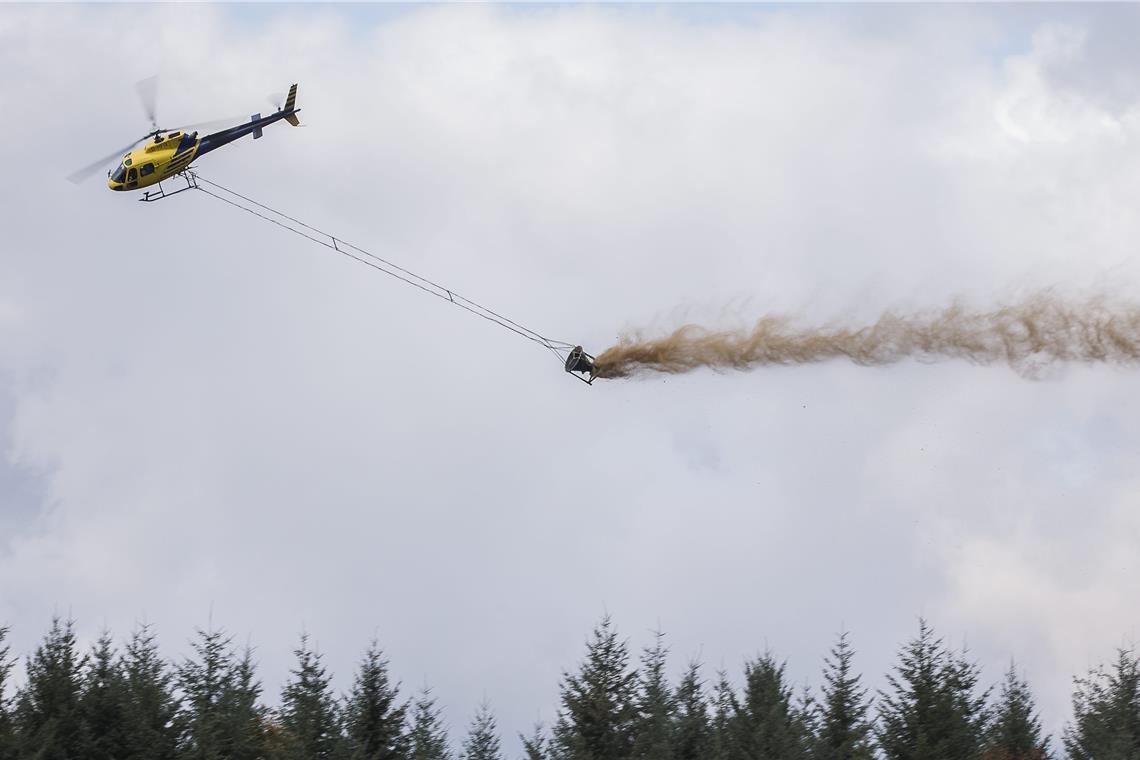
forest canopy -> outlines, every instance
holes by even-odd
[[[726,671],[709,672],[697,661],[688,662],[675,684],[667,676],[668,648],[660,632],[650,647],[634,653],[607,615],[593,628],[578,667],[562,674],[556,720],[518,735],[526,760],[929,760],[1031,760],[1067,756],[1077,760],[1137,760],[1140,756],[1140,660],[1134,650],[1118,650],[1115,660],[1075,679],[1071,720],[1058,738],[1043,731],[1029,685],[1012,662],[999,683],[988,686],[966,652],[950,649],[924,619],[913,638],[900,647],[884,689],[873,693],[863,685],[850,635],[841,632],[823,661],[819,690],[793,689],[785,674],[785,664],[769,652],[745,662],[735,682]],[[414,694],[403,694],[377,641],[361,654],[348,693],[336,694],[321,655],[302,634],[294,651],[295,663],[277,701],[268,705],[250,648],[238,648],[222,630],[197,630],[191,655],[179,663],[163,659],[153,627],[140,624],[119,646],[107,631],[88,650],[78,645],[74,622],[56,617],[34,652],[23,658],[24,678],[16,687],[17,659],[6,642],[9,629],[0,626],[0,760],[179,760],[192,758],[366,760],[501,760],[507,756],[491,703],[472,706],[460,736],[449,732],[442,708],[427,687]]]

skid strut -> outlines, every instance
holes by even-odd
[[[186,191],[194,189],[198,189],[197,179],[193,172],[185,170],[170,178],[171,181],[175,178],[180,178],[186,182],[186,186],[172,191],[167,192],[163,187],[161,182],[159,182],[156,190],[146,191],[143,196],[138,199],[141,202],[153,202],[165,199]]]

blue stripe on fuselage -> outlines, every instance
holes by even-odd
[[[289,111],[280,111],[268,116],[209,135],[202,138],[196,155],[200,156],[253,132],[257,129],[261,128],[280,120],[291,114],[298,112],[300,108]]]

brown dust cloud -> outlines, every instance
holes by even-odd
[[[1070,301],[1049,293],[1040,293],[993,310],[976,310],[957,303],[939,311],[902,313],[889,310],[871,324],[803,327],[787,316],[765,316],[746,329],[718,331],[688,324],[658,338],[638,333],[627,334],[596,358],[594,372],[598,378],[621,378],[653,373],[682,373],[701,368],[720,370],[748,370],[767,366],[806,364],[842,358],[866,367],[888,365],[909,359],[928,361],[955,359],[980,364],[1006,364],[1027,378],[1037,378],[1047,369],[1063,363],[1099,363],[1125,365],[1140,364],[1140,305],[1109,301],[1102,297]]]

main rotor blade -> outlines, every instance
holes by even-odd
[[[203,122],[179,126],[171,130],[161,130],[164,131],[171,131],[180,130],[185,132],[192,131],[196,129],[203,129],[226,125],[233,126],[240,125],[248,117],[244,115],[237,115],[231,117]]]
[[[73,183],[78,184],[89,178],[94,173],[105,166],[113,160],[122,156],[141,141],[146,140],[149,135],[138,139],[126,146],[91,164],[75,172],[66,178]]]
[[[144,79],[136,83],[136,89],[145,112],[151,124],[152,129],[157,129],[156,107],[158,78],[158,74],[154,76]]]

